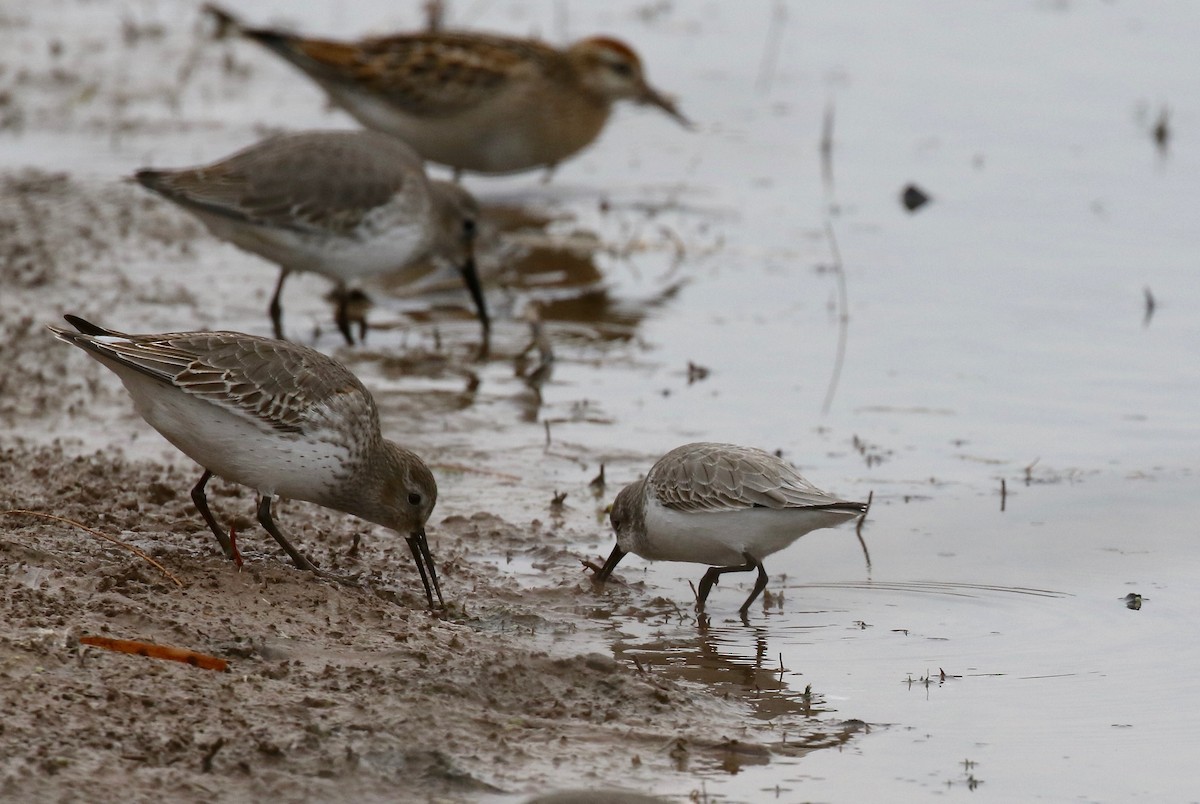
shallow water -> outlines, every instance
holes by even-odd
[[[626,114],[596,153],[626,141],[644,188],[596,184],[607,197],[665,206],[642,231],[668,226],[698,253],[674,268],[669,246],[605,267],[605,278],[625,294],[647,294],[668,276],[688,279],[676,298],[641,322],[635,347],[603,367],[557,365],[542,416],[580,399],[594,400],[612,424],[556,428],[563,439],[610,451],[607,476],[619,487],[652,461],[617,456],[632,446],[655,455],[687,439],[720,439],[779,448],[820,486],[876,501],[865,532],[873,563],[869,572],[849,529],[813,533],[767,563],[784,605],[739,624],[735,612],[749,584],[726,582],[713,593],[709,629],[701,632],[686,605],[703,568],[626,560],[620,574],[679,604],[656,620],[614,617],[614,656],[723,690],[741,685],[755,720],[803,710],[807,686],[827,722],[860,718],[873,726],[841,748],[706,773],[705,791],[734,800],[843,800],[986,794],[1005,800],[1183,800],[1195,795],[1188,738],[1200,725],[1190,679],[1197,656],[1190,615],[1197,605],[1195,401],[1200,391],[1194,264],[1197,163],[1186,101],[1198,87],[1180,36],[1198,17],[1184,5],[1147,16],[1125,6],[830,6],[790,7],[770,91],[755,91],[770,10],[744,16],[681,6],[636,41],[672,43],[648,59],[652,76],[680,94],[702,131],[679,139],[654,116]],[[826,222],[832,226],[845,268],[849,313],[844,367],[828,413],[822,413],[837,350],[837,292]],[[827,102],[835,109],[832,192],[826,197],[819,171],[820,120]],[[622,227],[572,197],[582,221],[609,242]],[[1175,136],[1164,154],[1148,132],[1161,105],[1169,106]],[[908,181],[923,185],[935,201],[911,215],[897,201]],[[712,370],[707,379],[688,385],[689,360]],[[1145,595],[1139,612],[1124,605],[1129,592]],[[683,792],[681,780],[662,780],[661,791]],[[672,71],[671,51],[689,55]],[[1157,303],[1147,317],[1144,288]]]
[[[782,450],[820,488],[875,502],[863,532],[872,558],[868,569],[851,528],[813,533],[767,562],[775,604],[740,624],[735,612],[749,585],[726,575],[702,627],[688,607],[701,567],[626,560],[617,575],[644,583],[580,601],[612,613],[598,636],[617,659],[746,699],[748,719],[728,731],[776,746],[773,759],[701,764],[638,784],[675,796],[702,787],[717,800],[848,801],[984,794],[1003,800],[1184,800],[1195,796],[1191,740],[1200,728],[1193,615],[1200,603],[1195,409],[1200,390],[1196,212],[1200,182],[1194,6],[1060,3],[780,4],[609,4],[455,3],[456,22],[559,40],[605,29],[637,46],[653,83],[675,95],[698,128],[688,133],[654,111],[623,109],[598,144],[542,185],[535,177],[467,180],[489,207],[524,207],[555,220],[536,235],[552,242],[516,267],[493,255],[497,360],[463,371],[399,357],[397,346],[430,348],[432,326],[372,332],[369,350],[339,352],[378,394],[387,430],[429,455],[442,481],[441,515],[491,510],[513,521],[550,520],[593,534],[578,550],[595,558],[611,549],[602,506],[664,451],[688,440],[723,440]],[[3,162],[71,170],[103,182],[143,165],[209,160],[254,139],[256,125],[346,126],[285,68],[244,43],[225,45],[254,73],[181,81],[180,113],[133,107],[163,123],[99,145],[75,130],[54,143],[14,137]],[[262,333],[272,270],[214,245],[209,289],[228,300],[204,323]],[[416,12],[381,3],[295,7],[278,1],[245,10],[249,17],[342,36],[412,27]],[[557,358],[540,387],[516,376],[510,359],[529,339],[523,315],[537,302]],[[319,278],[291,283],[285,306],[296,330],[326,320],[318,345],[337,351]],[[782,716],[817,717],[835,738],[795,756],[771,723]],[[474,344],[476,325],[463,314],[436,327],[457,350]],[[193,24],[174,5],[146,3],[132,13],[164,25]],[[823,181],[819,149],[824,110],[833,109],[832,184]],[[929,191],[933,203],[911,215],[898,202],[909,181]],[[843,265],[848,316],[840,370],[838,254]],[[1173,135],[1166,150],[1156,149],[1150,129],[1165,106]],[[603,461],[609,486],[599,499],[587,487]],[[382,320],[407,304],[382,292]],[[839,740],[843,720],[870,724]],[[528,566],[498,562],[498,572],[533,573]],[[599,244],[568,256],[564,241]],[[1145,596],[1140,611],[1125,607],[1128,592]],[[689,382],[689,361],[709,371]]]

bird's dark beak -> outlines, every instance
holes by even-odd
[[[439,585],[433,558],[430,552],[426,535],[424,529],[410,535],[406,540],[411,550],[424,586],[430,608],[434,607],[433,596],[436,591],[439,607],[445,608],[444,600]]]
[[[596,582],[604,582],[610,576],[617,565],[627,553],[616,544],[612,552],[599,572],[595,576]]]
[[[637,102],[644,105],[651,105],[659,108],[668,114],[686,129],[691,130],[695,128],[694,124],[679,111],[674,100],[662,94],[647,84],[642,86],[642,94],[636,98]]]

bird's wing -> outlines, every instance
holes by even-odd
[[[732,445],[699,443],[679,448],[665,455],[651,470],[647,478],[660,502],[667,507],[686,512],[734,511],[758,507],[775,509],[796,508],[816,508],[861,510],[861,504],[840,500],[815,487],[779,458],[761,450]]]
[[[341,364],[305,346],[232,332],[200,332],[141,335],[97,335],[51,327],[57,337],[184,392],[281,432],[303,432],[316,413],[337,399],[339,408],[377,423],[378,415],[374,401],[358,379]]]
[[[369,213],[388,202],[411,181],[427,182],[419,158],[406,146],[385,136],[366,132],[306,132],[272,137],[212,165],[178,170],[143,170],[134,175],[139,182],[180,205],[245,222],[301,232],[346,233],[354,230]]]
[[[561,77],[571,68],[561,52],[535,41],[483,35],[444,33],[405,35],[367,39],[353,44],[252,31],[246,32],[321,82],[345,85],[379,96],[398,108],[415,115],[430,117],[449,117],[470,110],[523,81],[538,76],[553,79]]]

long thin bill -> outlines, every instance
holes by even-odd
[[[646,84],[641,96],[636,99],[640,103],[654,106],[664,111],[686,129],[691,130],[695,128],[694,123],[680,112],[674,101]]]
[[[611,574],[617,565],[627,553],[616,544],[612,552],[602,568],[595,578],[598,581],[605,581]]]
[[[423,530],[413,534],[406,539],[412,553],[425,589],[430,608],[434,607],[433,594],[435,590],[439,606],[445,607],[444,601],[437,578],[434,561],[430,552],[425,532]]]
[[[482,335],[483,341],[480,352],[482,357],[486,357],[490,349],[490,318],[478,273],[475,259],[473,253],[468,255],[459,270],[475,305],[482,329]]]

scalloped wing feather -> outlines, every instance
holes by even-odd
[[[340,364],[307,347],[237,333],[217,332],[130,336],[123,340],[101,339],[77,335],[90,350],[135,369],[183,391],[279,431],[302,433],[310,421],[337,399],[339,409],[349,415],[367,417],[378,426],[378,413],[372,398],[355,376]]]
[[[410,182],[425,180],[421,160],[408,147],[391,138],[369,132],[308,132],[272,137],[216,163],[203,167],[169,171],[142,171],[138,179],[174,202],[249,223],[302,232],[352,233],[372,211],[386,204]]]
[[[647,479],[659,501],[666,507],[685,512],[709,512],[742,510],[757,507],[776,509],[832,506],[840,503],[857,506],[829,495],[812,485],[781,459],[761,450],[733,445],[701,443],[688,445],[669,452],[652,467]]]
[[[502,37],[444,33],[373,38],[356,43],[333,42],[324,40],[292,38],[286,42],[292,53],[283,52],[298,66],[321,80],[355,85],[388,99],[392,104],[412,114],[431,117],[452,116],[486,103],[511,85],[536,77],[555,79],[571,69],[564,54],[539,42]]]

